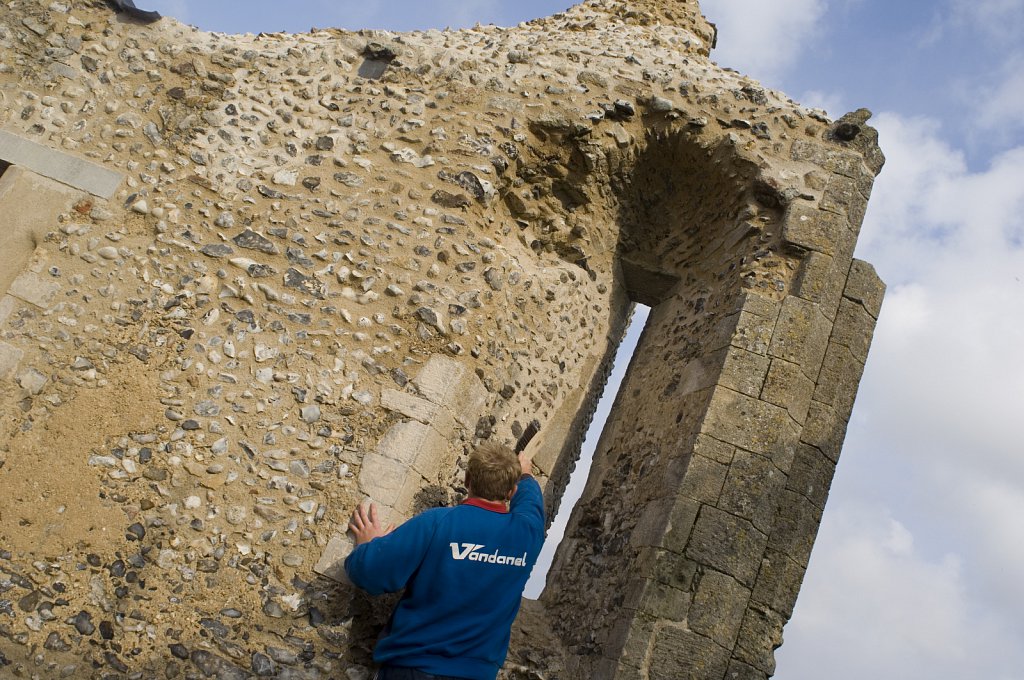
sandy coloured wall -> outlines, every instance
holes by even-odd
[[[883,162],[864,110],[835,122],[708,60],[713,31],[693,3],[593,1],[519,27],[408,33],[321,31],[304,35],[231,36],[201,32],[166,18],[149,26],[120,19],[102,2],[14,0],[0,8],[0,294],[0,671],[29,677],[195,677],[366,678],[371,646],[389,608],[336,581],[347,515],[367,496],[396,520],[460,497],[465,453],[481,438],[513,442],[533,418],[543,425],[534,447],[550,510],[555,509],[634,301],[652,305],[652,314],[595,456],[595,465],[541,600],[524,606],[504,675],[525,678],[767,678],[809,556],[884,290],[870,266],[851,258],[871,185]]]

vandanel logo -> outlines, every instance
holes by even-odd
[[[483,549],[486,550],[485,546],[480,544],[466,543],[458,543],[452,542],[450,545],[453,560],[469,560],[469,561],[525,567],[527,556],[525,551],[521,557],[516,557],[509,555],[499,555],[497,548],[493,553],[479,552]]]

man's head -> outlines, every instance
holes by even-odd
[[[474,449],[469,458],[466,481],[471,496],[493,501],[504,501],[510,499],[523,470],[517,456],[509,447],[491,442],[485,442]]]

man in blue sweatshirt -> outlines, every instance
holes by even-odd
[[[375,680],[494,680],[506,657],[513,621],[518,611],[523,589],[542,546],[545,522],[540,484],[531,476],[530,460],[504,446],[486,442],[471,453],[465,478],[470,497],[457,507],[432,509],[414,517],[395,529],[380,525],[374,505],[357,507],[349,526],[355,537],[356,547],[344,563],[351,582],[373,595],[406,589],[373,653],[380,667]]]

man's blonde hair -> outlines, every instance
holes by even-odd
[[[515,487],[522,473],[522,467],[515,452],[507,446],[492,442],[484,442],[475,448],[469,457],[467,472],[467,484],[471,496],[493,501],[503,501],[507,499]]]

